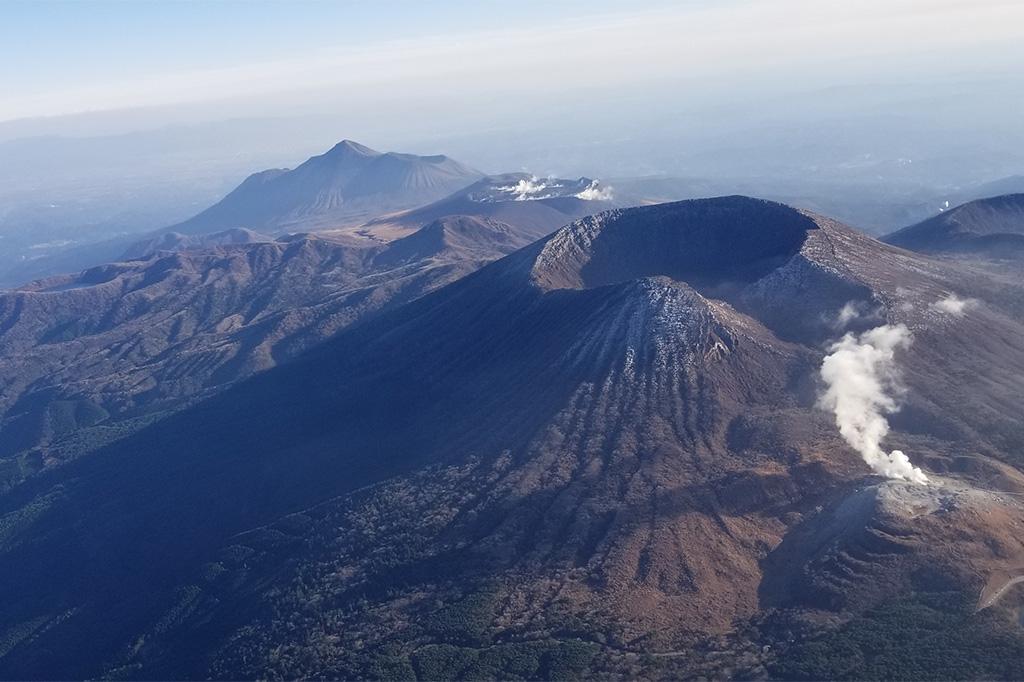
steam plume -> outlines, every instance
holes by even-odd
[[[601,187],[598,180],[594,180],[583,190],[575,195],[579,199],[590,201],[609,201],[613,199],[612,187]]]
[[[514,185],[496,187],[497,191],[506,192],[512,195],[514,201],[525,201],[533,199],[540,199],[547,198],[550,194],[545,191],[551,189],[556,189],[562,186],[555,183],[550,183],[535,176],[525,179],[521,179]]]
[[[837,425],[843,438],[862,455],[865,462],[877,473],[887,477],[907,480],[922,484],[927,483],[927,478],[920,468],[914,467],[904,453],[898,450],[887,453],[879,445],[890,429],[885,415],[897,411],[896,397],[900,389],[895,361],[895,350],[909,347],[911,340],[910,331],[903,325],[881,325],[858,335],[849,332],[839,341],[833,344],[821,367],[820,374],[828,388],[819,399],[820,406],[833,411]]]

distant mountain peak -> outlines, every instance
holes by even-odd
[[[1006,194],[972,201],[946,210],[931,218],[888,235],[884,238],[886,242],[906,249],[928,253],[950,253],[984,255],[1000,258],[1014,257],[1024,253],[1024,194]]]
[[[367,157],[373,157],[380,156],[382,153],[359,143],[348,139],[344,139],[338,143],[322,156],[334,157],[345,155],[353,155]]]
[[[443,155],[423,156],[393,152],[382,153],[346,138],[324,153],[310,158],[292,170],[270,170],[253,174],[215,205],[184,222],[166,229],[186,234],[205,234],[240,227],[276,234],[286,231],[305,231],[358,225],[373,217],[431,203],[469,185],[483,174]]]

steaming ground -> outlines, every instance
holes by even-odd
[[[1015,499],[1015,494],[975,487],[958,479],[933,475],[928,479],[929,485],[925,486],[915,485],[908,481],[891,480],[878,484],[878,497],[883,508],[888,513],[911,519],[921,516],[946,513],[965,508],[975,508],[993,505],[1007,505],[1022,508],[1020,500]]]
[[[947,477],[931,476],[926,487],[900,481],[887,481],[876,486],[880,512],[888,517],[901,519],[913,526],[919,520],[966,529],[970,526],[961,519],[966,517],[972,520],[991,519],[1009,519],[1008,525],[1011,532],[1022,530],[1020,524],[1024,514],[1024,494],[976,487],[961,480]],[[980,572],[986,577],[978,597],[977,611],[992,607],[1016,585],[1024,582],[1024,558],[1018,545],[1015,551],[1006,551],[999,547],[992,558],[996,566]]]
[[[888,589],[893,600],[933,584],[959,584],[974,597],[977,611],[993,606],[1024,579],[1024,544],[1020,535],[1024,525],[1024,496],[985,488],[963,480],[932,474],[927,485],[892,479],[872,482],[849,491],[833,505],[806,519],[768,559],[769,572],[762,593],[771,596],[776,605],[839,603],[850,605],[877,602],[878,591]],[[925,583],[914,581],[926,575]],[[1013,483],[1019,488],[1020,476]]]

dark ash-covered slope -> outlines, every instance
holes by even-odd
[[[927,577],[942,571],[950,591],[968,594],[1024,559],[1021,541],[1004,530],[1024,518],[1013,498],[977,491],[970,483],[1020,490],[1021,406],[1011,399],[1023,380],[994,367],[1024,367],[1021,324],[985,295],[985,280],[887,246],[832,221],[767,202],[731,197],[615,211],[584,219],[424,298],[350,330],[296,359],[88,457],[33,479],[0,497],[2,518],[0,623],[7,629],[0,670],[4,677],[487,677],[560,677],[600,672],[631,676],[762,675],[805,623],[855,617],[903,590],[935,588]],[[935,475],[938,504],[918,501],[912,489],[878,481],[839,439],[830,416],[815,409],[815,376],[837,311],[851,299],[870,308],[868,323],[903,322],[915,332],[914,354],[905,358],[908,410],[892,438]],[[964,319],[937,315],[928,305],[952,290],[983,300]],[[968,494],[937,483],[944,472],[961,477]],[[794,574],[814,584],[814,593],[793,593]]]

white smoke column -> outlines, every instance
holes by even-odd
[[[895,397],[900,391],[895,355],[896,350],[909,347],[912,339],[908,329],[901,324],[880,326],[858,335],[849,333],[830,347],[830,354],[825,357],[820,373],[828,388],[818,401],[822,407],[833,411],[837,425],[843,438],[862,455],[863,459],[876,473],[888,477],[926,484],[928,479],[920,468],[914,467],[902,451],[897,450],[887,453],[881,448],[881,442],[890,430],[886,415],[896,411],[898,407]]]

